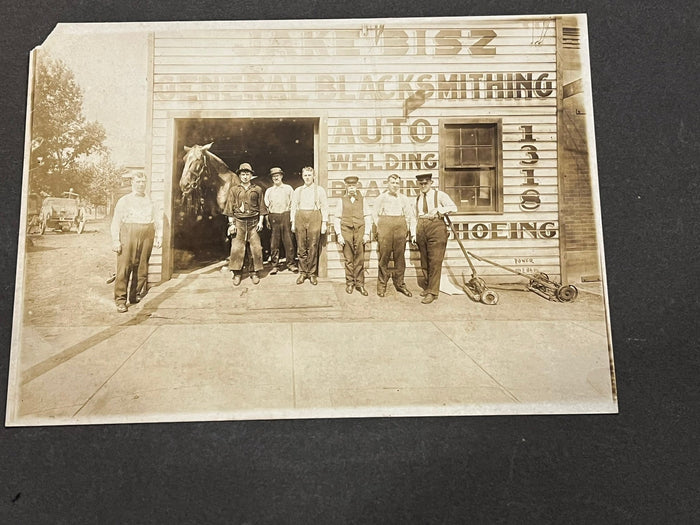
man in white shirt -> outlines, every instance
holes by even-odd
[[[415,176],[421,188],[416,200],[417,230],[413,242],[417,244],[420,252],[421,266],[425,282],[424,290],[419,294],[423,297],[422,304],[429,304],[438,298],[442,266],[448,238],[447,226],[443,221],[442,216],[457,211],[457,206],[445,192],[432,188],[432,173],[426,173]]]
[[[326,233],[328,217],[328,205],[326,191],[314,182],[315,174],[313,167],[304,167],[302,170],[303,186],[299,187],[294,190],[291,207],[291,230],[295,234],[297,242],[297,252],[300,274],[295,283],[302,284],[308,278],[313,286],[317,284],[320,236]]]
[[[399,175],[391,174],[387,179],[388,189],[375,199],[372,216],[377,228],[378,247],[379,257],[377,293],[379,297],[385,297],[388,280],[390,275],[397,291],[408,297],[412,296],[404,281],[405,269],[405,249],[408,231],[413,239],[415,235],[415,217],[412,203],[409,198],[400,192],[401,180]],[[393,256],[394,270],[390,273],[388,266]]]
[[[364,286],[365,279],[364,272],[364,246],[370,240],[369,233],[371,229],[371,214],[364,198],[358,189],[358,176],[347,176],[344,180],[346,187],[346,192],[341,198],[337,199],[337,204],[335,208],[334,225],[337,236],[337,241],[343,248],[343,253],[345,261],[346,293],[350,294],[356,289],[363,296],[369,295]]]
[[[115,207],[111,226],[112,250],[117,253],[117,265],[114,289],[114,295],[117,311],[121,313],[127,312],[127,288],[130,305],[138,303],[147,291],[148,265],[153,246],[160,248],[162,241],[162,218],[149,197],[145,195],[147,176],[142,172],[136,172],[132,178],[132,192],[120,198]]]
[[[295,251],[291,233],[291,222],[290,215],[293,190],[291,186],[282,182],[284,173],[280,167],[273,167],[268,171],[274,185],[265,190],[264,201],[268,210],[267,220],[271,233],[271,245],[270,243],[272,267],[269,275],[274,275],[281,269],[279,264],[280,242],[284,245],[286,259],[286,267],[293,272],[298,272],[298,268],[295,264]]]

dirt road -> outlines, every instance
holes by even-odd
[[[110,247],[109,221],[105,220],[87,222],[82,235],[73,230],[69,232],[47,232],[43,235],[34,234],[27,237],[24,289],[24,323],[39,325],[103,324],[114,316],[113,286],[105,282],[115,267],[116,258]]]

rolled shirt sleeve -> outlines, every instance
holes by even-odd
[[[457,207],[448,194],[442,191],[438,191],[438,212],[443,215],[445,214],[457,212]]]

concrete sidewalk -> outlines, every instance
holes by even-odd
[[[46,325],[38,318],[23,326],[16,402],[8,407],[8,425],[315,417],[520,413],[615,412],[603,300],[598,294],[582,292],[574,303],[554,303],[514,286],[499,290],[499,305],[489,306],[474,302],[464,295],[440,295],[438,302],[422,306],[415,282],[408,283],[415,297],[405,298],[390,287],[386,298],[376,297],[374,280],[367,283],[369,297],[345,293],[344,283],[320,280],[318,286],[295,284],[296,276],[287,272],[264,277],[258,286],[245,278],[238,288],[216,265],[154,287],[142,302],[123,314],[98,308],[82,312],[79,324],[57,319]]]

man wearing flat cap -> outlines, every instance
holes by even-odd
[[[295,273],[299,271],[295,263],[295,250],[292,238],[290,214],[293,191],[291,186],[283,183],[284,171],[279,167],[272,167],[269,172],[273,185],[265,191],[264,202],[268,210],[267,220],[271,231],[271,245],[270,243],[272,267],[269,275],[274,275],[281,269],[279,261],[280,249],[280,242],[284,246],[286,261],[286,268]]]
[[[237,287],[240,283],[247,242],[250,246],[254,270],[251,276],[253,284],[258,284],[260,280],[259,273],[263,268],[262,249],[259,233],[263,227],[264,217],[267,212],[262,188],[251,182],[254,175],[254,171],[249,163],[242,163],[236,172],[240,180],[240,185],[232,185],[229,190],[223,213],[229,217],[228,235],[233,235],[229,261],[229,269],[233,274],[233,284]]]
[[[421,189],[416,199],[417,226],[415,239],[413,239],[419,249],[422,269],[425,285],[424,289],[421,293],[423,304],[429,304],[438,298],[442,266],[448,238],[447,226],[443,221],[442,216],[457,211],[457,206],[445,192],[432,188],[432,173],[425,173],[415,176]]]
[[[342,246],[345,263],[346,291],[349,295],[356,289],[363,296],[369,295],[364,286],[365,279],[364,272],[364,245],[370,240],[369,233],[371,229],[371,214],[365,200],[358,189],[359,178],[355,176],[349,176],[344,179],[346,191],[337,204],[334,219],[334,225],[337,236],[337,242]]]
[[[375,199],[372,216],[377,228],[378,252],[379,257],[377,291],[378,297],[385,297],[388,281],[390,276],[397,291],[407,297],[412,297],[412,293],[408,289],[405,283],[405,254],[407,235],[410,231],[412,239],[415,235],[415,216],[411,200],[399,191],[401,186],[401,177],[397,174],[390,174],[387,179],[387,190],[381,194]],[[393,257],[394,264],[393,272],[389,270],[389,264]]]

